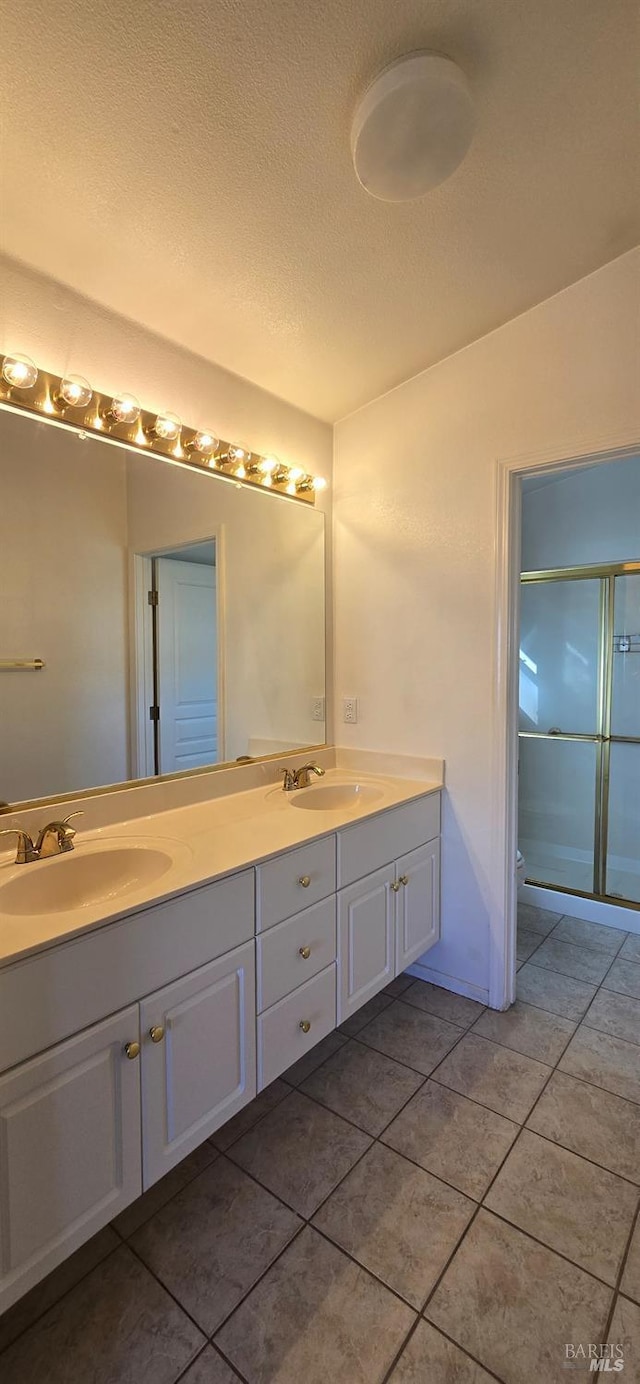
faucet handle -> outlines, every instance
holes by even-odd
[[[15,864],[30,863],[38,858],[37,850],[29,833],[24,829],[17,827],[0,829],[0,836],[14,835],[18,838]]]
[[[83,816],[83,812],[79,810],[71,813],[64,819],[51,821],[42,828],[39,834],[35,849],[39,858],[46,858],[73,850],[72,841],[76,834],[76,829],[69,825],[72,818]]]
[[[288,792],[293,790],[296,786],[295,773],[286,767],[282,767],[277,771],[283,775],[283,791]]]

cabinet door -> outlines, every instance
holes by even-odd
[[[401,972],[436,943],[440,934],[440,887],[439,876],[440,842],[438,838],[400,858],[396,863],[396,880],[400,887],[396,894],[397,923],[396,928],[396,975]]]
[[[395,917],[394,894],[391,887],[394,880],[393,865],[371,874],[338,893],[339,969],[338,1002],[338,1023],[342,1022],[387,984],[394,976],[395,957],[394,950]]]
[[[155,1182],[249,1101],[256,1092],[255,987],[254,943],[248,943],[142,1001],[141,1007],[143,1132],[143,1182],[145,1189]]]
[[[138,1041],[138,1008],[134,1006],[13,1069],[0,1080],[0,1313],[115,1216],[141,1192],[140,1123],[140,1060],[126,1058],[125,1044]]]

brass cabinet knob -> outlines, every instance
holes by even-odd
[[[152,1026],[149,1031],[149,1035],[153,1043],[158,1043],[162,1041],[164,1037],[165,1031],[163,1025],[158,1025],[156,1026]]]
[[[304,945],[299,948],[299,954],[302,958],[306,960],[310,958],[311,953],[311,949],[309,945]]]
[[[300,1020],[299,1026],[303,1033],[307,1034],[310,1030],[311,1026],[310,1022],[306,1020]]]
[[[408,875],[403,875],[399,877],[399,883],[404,886],[407,886],[409,882]]]
[[[136,1041],[129,1041],[124,1046],[124,1053],[128,1059],[133,1060],[139,1056],[140,1050],[140,1044]]]
[[[391,881],[390,887],[393,892],[398,892],[400,888],[400,883],[397,881]]]
[[[298,882],[301,887],[306,888],[310,887],[311,879],[309,875],[304,875],[299,878]]]

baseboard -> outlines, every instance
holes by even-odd
[[[417,962],[407,968],[407,973],[442,988],[487,1005],[489,994],[488,989],[435,970]]]
[[[550,911],[620,929],[636,934],[640,934],[640,911],[636,909],[574,895],[558,890],[528,884],[524,884],[518,888],[518,897],[521,902],[533,905]]]

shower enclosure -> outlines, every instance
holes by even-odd
[[[519,695],[519,842],[525,857],[527,882],[640,908],[640,561],[606,566],[523,573],[521,591]]]

